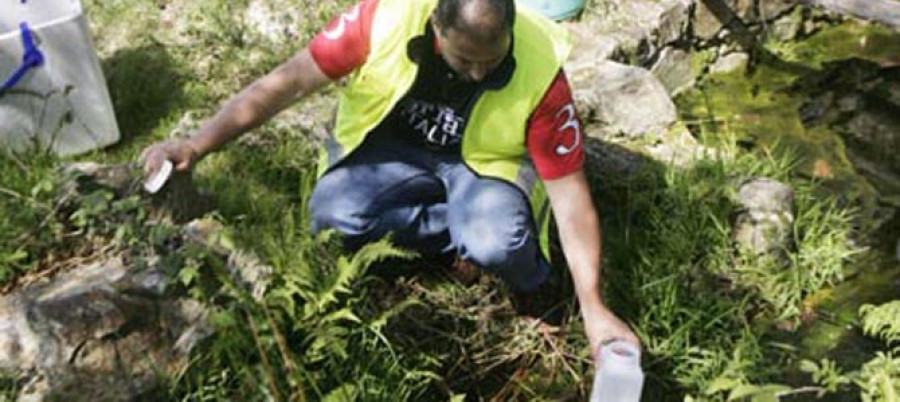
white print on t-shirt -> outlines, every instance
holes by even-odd
[[[331,40],[337,40],[345,33],[347,24],[356,21],[360,15],[360,4],[356,4],[355,6],[346,12],[340,15],[337,21],[337,25],[333,29],[324,30],[322,33],[325,37]]]
[[[440,146],[455,145],[460,141],[463,118],[456,115],[455,110],[449,107],[415,100],[410,100],[404,104],[401,115],[410,128],[424,139],[428,144]]]
[[[577,149],[581,141],[581,128],[579,122],[575,117],[575,108],[573,103],[569,103],[563,107],[557,112],[556,116],[557,120],[564,112],[568,115],[564,124],[557,129],[562,134],[566,129],[571,129],[574,139],[570,146],[558,145],[554,151],[559,155],[566,155],[571,153]]]

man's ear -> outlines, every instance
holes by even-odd
[[[434,32],[437,36],[443,36],[442,26],[440,24],[434,14],[432,14],[429,20],[432,26],[432,28]]]

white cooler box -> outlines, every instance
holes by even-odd
[[[119,131],[105,81],[88,29],[88,25],[79,0],[3,0],[0,6],[0,147],[20,151],[36,144],[42,149],[48,148],[60,156],[82,153],[114,143],[119,140]],[[23,67],[24,46],[21,23],[27,24],[35,46],[44,59],[41,65],[23,69],[25,74],[17,74]]]

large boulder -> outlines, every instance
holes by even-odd
[[[756,11],[757,18],[761,21],[771,21],[784,16],[789,12],[799,6],[797,0],[760,0],[758,3],[758,8]]]
[[[594,62],[608,58],[633,64],[650,64],[665,46],[681,39],[686,31],[689,21],[689,11],[693,0],[669,0],[643,1],[609,0],[590,8],[579,22],[569,26],[576,43],[572,63],[577,64],[584,64],[583,59]]]
[[[693,17],[693,35],[699,39],[704,40],[710,40],[716,38],[722,29],[726,27],[737,19],[743,22],[747,22],[748,17],[754,14],[754,2],[751,0],[701,0],[697,2]]]
[[[192,251],[203,250],[204,258],[218,259],[234,281],[258,301],[264,294],[272,269],[259,263],[253,255],[236,250],[221,225],[210,219],[197,219],[183,225],[178,222],[198,212],[197,204],[203,204],[203,198],[191,184],[189,175],[174,178],[156,196],[141,195],[141,171],[132,165],[103,165],[92,163],[80,163],[67,166],[58,193],[58,223],[69,226],[76,215],[86,212],[85,207],[100,208],[82,230],[94,232],[80,236],[94,242],[107,241],[101,249],[76,255],[61,273],[48,272],[20,282],[21,286],[0,299],[0,372],[6,378],[15,378],[20,385],[18,400],[112,401],[148,399],[166,378],[171,378],[185,368],[192,350],[214,332],[207,320],[208,307],[187,296],[184,280],[204,275],[197,266],[184,267]],[[123,228],[141,242],[139,247],[110,238]],[[94,262],[79,265],[79,258]]]
[[[595,125],[598,129],[591,133],[602,138],[623,137],[631,139],[647,136],[658,138],[677,121],[676,109],[664,86],[647,70],[610,61],[599,61],[593,69],[579,71],[571,76],[573,95],[579,109],[579,113],[588,125]]]
[[[693,36],[702,41],[712,40],[720,36],[722,30],[736,23],[748,25],[762,24],[764,29],[771,22],[778,20],[797,6],[797,2],[792,0],[701,0],[696,2],[693,17]]]
[[[693,86],[696,80],[692,70],[692,57],[690,51],[676,47],[668,46],[661,51],[656,61],[650,69],[651,73],[663,84],[669,95],[674,97]]]
[[[151,261],[134,262],[128,267],[123,258],[118,257],[71,270],[47,283],[19,290],[0,299],[0,341],[0,369],[7,373],[16,373],[23,385],[18,399],[25,401],[57,400],[78,401],[124,401],[137,399],[159,385],[158,373],[173,373],[186,365],[189,353],[197,343],[212,332],[205,319],[207,311],[198,303],[188,299],[166,298],[169,274]]]

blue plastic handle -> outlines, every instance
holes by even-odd
[[[29,69],[35,68],[41,66],[44,62],[44,54],[36,47],[32,33],[27,24],[23,22],[20,26],[21,37],[24,50],[23,61],[19,68],[8,78],[0,89],[0,95],[13,87],[22,79]]]

